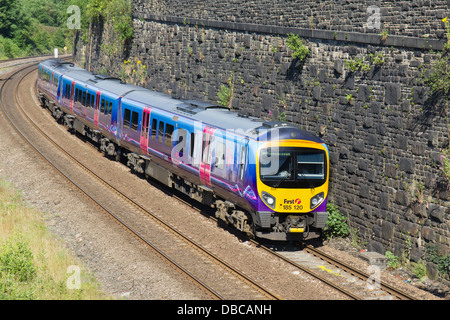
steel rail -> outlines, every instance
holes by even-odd
[[[362,298],[345,289],[323,277],[319,274],[315,272],[311,269],[303,266],[281,255],[275,251],[261,244],[254,240],[250,240],[253,244],[262,249],[293,266],[314,277],[322,282],[326,283],[326,284],[347,296],[355,300],[362,300]]]
[[[0,104],[4,113],[13,127],[24,139],[30,146],[36,150],[38,154],[52,166],[60,174],[103,210],[107,213],[130,232],[151,248],[155,252],[162,257],[178,270],[198,284],[198,285],[215,299],[224,300],[222,296],[209,286],[196,277],[159,249],[158,248],[116,215],[99,202],[97,199],[69,177],[66,173],[55,164],[37,147],[29,140],[12,119],[7,111],[3,102],[3,90],[6,84],[11,78],[24,70],[36,66],[28,66],[15,72],[6,79],[0,88]]]
[[[305,245],[304,243],[303,247],[306,251],[327,262],[334,265],[339,268],[365,281],[371,277],[370,275],[355,268],[345,263],[341,262],[335,258],[315,248],[310,245]],[[418,300],[414,297],[391,286],[380,279],[379,284],[382,290],[402,300]]]

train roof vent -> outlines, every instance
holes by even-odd
[[[214,109],[224,109],[229,110],[229,108],[219,105],[210,103],[208,102],[192,100],[183,100],[184,103],[190,105],[194,106],[195,108],[203,110]]]
[[[228,110],[230,109],[225,107],[205,102],[190,100],[183,100],[182,99],[183,103],[177,105],[175,109],[177,111],[180,113],[184,113],[190,115],[194,115],[202,111],[214,109],[223,109]]]
[[[284,122],[278,121],[268,121],[270,122],[265,122],[261,125],[264,127],[269,128],[286,127],[288,126],[288,124]]]
[[[99,80],[117,80],[121,82],[124,82],[119,78],[107,75],[96,74],[95,77],[96,78]]]
[[[195,106],[190,104],[180,104],[176,106],[176,110],[181,113],[184,113],[189,115],[193,115],[197,114],[198,110],[195,109],[199,109]]]
[[[71,67],[74,67],[74,63],[69,61],[55,60],[53,62],[53,66],[55,67],[59,67],[65,65],[67,65]]]

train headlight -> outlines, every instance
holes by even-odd
[[[324,199],[324,192],[322,192],[318,194],[311,198],[310,207],[310,209],[313,209],[317,207]]]
[[[263,191],[262,194],[261,194],[264,201],[267,205],[273,209],[275,209],[276,203],[275,197],[274,197],[268,193]]]

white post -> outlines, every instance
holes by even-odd
[[[55,48],[54,51],[54,55],[55,59],[58,58],[58,48]]]

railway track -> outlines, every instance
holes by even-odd
[[[169,247],[174,247],[173,242],[179,250],[188,251],[188,247],[195,247],[195,251],[201,255],[196,259],[204,261],[198,269],[211,268],[211,261],[219,265],[234,277],[239,279],[246,288],[249,284],[253,289],[254,299],[281,299],[278,295],[272,293],[263,286],[259,285],[247,276],[199,245],[153,213],[132,199],[90,170],[80,161],[48,137],[46,139],[63,154],[65,158],[69,158],[89,176],[107,188],[112,193],[121,197],[126,204],[123,210],[111,209],[104,205],[102,201],[93,196],[93,201],[121,224],[138,237],[162,257],[168,261],[188,277],[195,282],[214,299],[241,299],[236,292],[232,292],[220,293],[222,289],[213,289],[213,285],[208,285],[206,280],[201,280],[212,275],[206,275],[198,276],[195,268],[188,268],[177,262],[183,260],[178,257],[176,261],[171,256],[177,256],[177,252],[171,251]],[[310,246],[305,246],[289,252],[276,251],[252,240],[253,245],[266,251],[275,259],[279,259],[305,273],[323,282],[351,299],[398,299],[411,300],[415,298],[381,282],[378,292],[367,292],[367,282],[370,276],[340,262]],[[163,243],[154,244],[148,240],[150,232],[138,230],[127,224],[126,219],[130,219],[129,212],[137,211],[135,221],[142,221],[142,213],[158,223],[162,229],[153,229],[152,234],[160,233],[168,231],[175,236],[175,240],[168,241],[173,244],[166,248]],[[202,211],[197,204],[193,204],[190,200],[174,194],[174,196],[195,210]],[[305,261],[311,261],[312,255],[324,262],[311,266]],[[34,129],[40,131],[40,136],[47,136],[37,125],[33,124]],[[343,284],[341,280],[351,278],[359,279]],[[16,85],[15,99],[20,105],[20,100]],[[81,191],[87,195],[95,194],[86,188]],[[126,216],[119,215],[115,211],[123,211],[128,212]],[[253,299],[247,293],[243,299]],[[65,176],[64,170],[60,169],[61,174]],[[21,81],[25,78],[26,74],[20,77]],[[3,107],[3,95],[0,101]],[[310,255],[307,259],[301,255]],[[32,73],[32,68],[25,73]],[[22,115],[26,114],[22,107]],[[5,85],[7,81],[2,86],[2,92]],[[52,159],[45,159],[51,163]],[[322,270],[316,266],[323,266]],[[351,275],[349,277],[343,276],[345,274]],[[70,176],[65,178],[71,180]],[[30,117],[29,122],[33,123]],[[328,263],[328,267],[323,264]]]
[[[345,263],[308,244],[302,243],[299,247],[286,250],[279,250],[265,246],[253,240],[253,245],[257,246],[288,263],[311,275],[351,298],[357,300],[418,300],[404,291],[398,289],[383,281],[374,274],[367,273]]]
[[[50,138],[28,115],[21,102],[18,92],[18,88],[23,79],[38,68],[34,65],[25,67],[14,73],[4,81],[1,87],[0,104],[5,115],[15,129],[36,152],[50,164],[53,168],[128,231],[148,246],[157,254],[187,277],[214,299],[235,299],[240,300],[267,299],[280,300],[279,296],[273,293],[191,239],[164,221],[155,214],[138,203],[103,179]],[[3,96],[6,86],[13,95]]]

